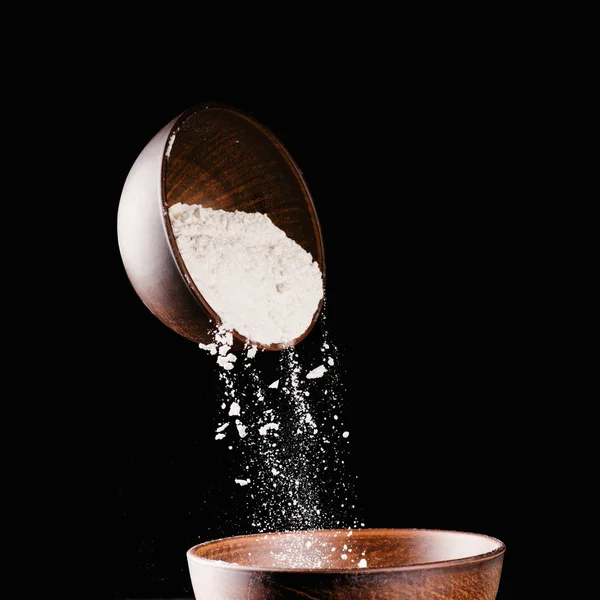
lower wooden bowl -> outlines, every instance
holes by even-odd
[[[196,600],[346,599],[359,600],[495,600],[498,591],[505,549],[504,542],[485,535],[464,532],[418,529],[369,529],[347,530],[336,529],[237,536],[199,544],[189,549],[187,555],[189,571]]]

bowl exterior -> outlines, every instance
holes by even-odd
[[[185,277],[180,271],[171,249],[165,225],[166,211],[162,198],[162,166],[166,146],[177,117],[157,133],[142,151],[131,168],[124,185],[120,199],[117,217],[117,229],[119,249],[128,278],[139,297],[149,310],[166,325],[179,334],[197,343],[210,343],[209,334],[215,325],[209,314],[193,295],[185,281]]]
[[[482,560],[434,567],[371,571],[355,569],[342,573],[333,573],[313,571],[264,571],[233,568],[222,563],[196,560],[188,554],[188,567],[196,600],[273,600],[317,598],[321,599],[364,600],[495,600],[498,591],[503,561],[503,554]]]

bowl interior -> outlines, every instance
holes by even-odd
[[[248,116],[232,108],[209,106],[192,109],[183,114],[175,125],[167,147],[167,155],[163,170],[164,198],[167,208],[177,203],[200,204],[206,208],[266,213],[275,224],[313,256],[323,271],[323,250],[320,229],[312,199],[299,169],[287,151],[271,132]]]
[[[162,172],[162,191],[163,209],[168,239],[180,269],[186,276],[186,284],[216,323],[221,321],[192,280],[177,247],[167,210],[176,203],[199,204],[206,208],[230,211],[259,212],[267,215],[275,225],[310,254],[317,263],[324,279],[325,271],[322,234],[313,201],[300,170],[280,141],[266,128],[247,115],[233,108],[211,105],[192,108],[182,114],[174,125],[166,146]],[[282,344],[265,345],[257,344],[260,348],[277,349],[299,341],[306,336],[315,324],[322,306],[321,302],[309,326],[302,336]],[[233,330],[234,337],[245,343],[245,337]]]
[[[365,566],[369,568],[398,568],[498,554],[503,551],[504,545],[499,540],[483,535],[460,532],[432,530],[394,529],[363,529],[356,530],[333,530],[292,532],[233,537],[201,544],[191,549],[190,554],[197,558],[267,569],[345,569]]]

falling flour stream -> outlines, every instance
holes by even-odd
[[[252,533],[334,528],[348,530],[341,543],[325,550],[348,561],[348,567],[367,567],[367,559],[351,543],[353,528],[365,526],[358,517],[353,482],[347,467],[349,432],[343,425],[343,387],[339,373],[339,353],[326,330],[325,301],[321,312],[319,332],[315,327],[310,336],[320,335],[318,356],[303,357],[301,345],[279,351],[277,376],[266,380],[261,367],[262,353],[255,344],[285,343],[298,337],[308,328],[319,305],[324,299],[322,278],[318,265],[309,254],[273,224],[267,216],[259,213],[229,212],[178,204],[170,207],[171,222],[180,253],[195,284],[223,322],[214,332],[213,341],[199,346],[214,357],[217,364],[220,415],[214,431],[215,440],[223,449],[236,454],[233,482],[243,490]],[[320,566],[326,554],[310,551],[310,540],[304,548],[291,548],[277,560],[295,568]],[[232,351],[234,329],[250,340],[242,351]]]

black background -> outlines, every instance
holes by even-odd
[[[286,146],[304,173],[322,223],[327,267],[327,328],[339,349],[345,387],[345,418],[351,433],[352,468],[357,476],[357,498],[366,526],[436,528],[478,532],[497,537],[508,545],[499,600],[511,599],[513,541],[509,515],[511,415],[508,408],[515,366],[506,344],[507,308],[516,292],[506,285],[503,256],[510,243],[502,226],[510,160],[505,151],[503,99],[493,79],[482,76],[479,68],[443,68],[423,74],[402,69],[376,74],[318,76],[300,68],[286,79],[268,65],[246,71],[246,77],[208,77],[199,61],[197,70],[159,81],[134,68],[97,103],[96,141],[111,151],[103,154],[102,176],[94,182],[103,198],[96,216],[104,231],[101,263],[106,284],[96,291],[111,318],[98,319],[97,340],[110,345],[96,363],[98,387],[110,390],[103,400],[101,465],[108,516],[105,582],[110,599],[192,597],[184,551],[199,541],[243,532],[238,502],[228,486],[231,476],[213,436],[220,399],[216,397],[214,361],[190,342],[169,330],[144,307],[127,280],[117,246],[116,217],[120,193],[131,164],[152,136],[186,108],[207,100],[240,107],[273,131]]]

